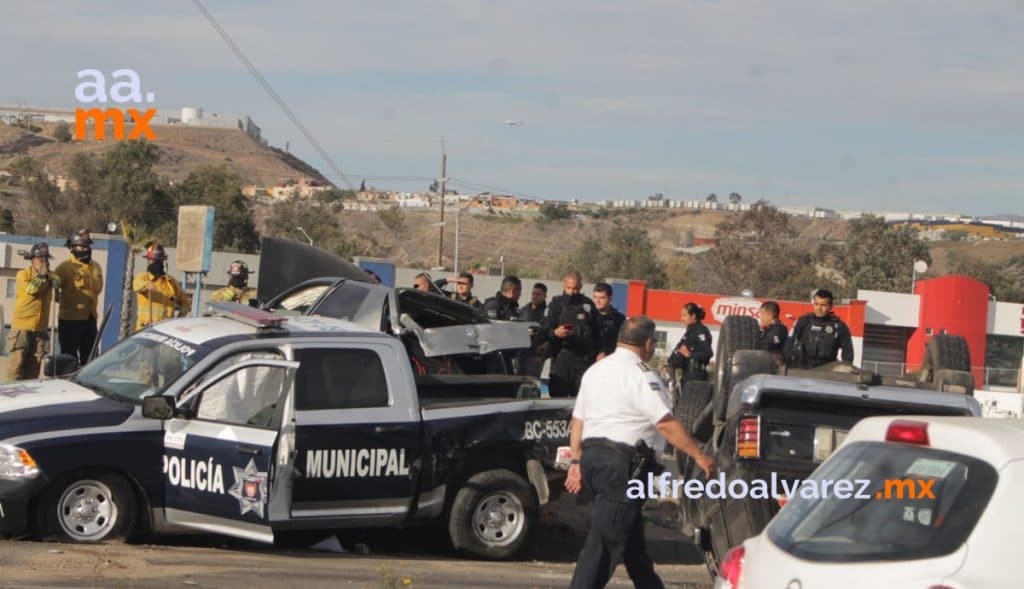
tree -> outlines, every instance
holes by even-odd
[[[365,192],[366,190],[366,182],[364,178],[361,182],[359,190],[359,192]]]
[[[54,127],[53,136],[59,143],[67,143],[71,141],[72,137],[70,130],[70,125],[66,122],[60,122]]]
[[[157,175],[154,168],[160,157],[160,149],[154,144],[145,140],[119,142],[103,154],[100,165],[99,193],[102,197],[101,204],[119,224],[129,223],[143,230],[153,230],[176,218],[175,202],[167,190],[165,184]],[[170,236],[159,236],[166,239]]]
[[[694,262],[692,256],[686,255],[678,255],[671,258],[666,266],[667,286],[668,290],[683,291],[693,291],[695,287],[695,282],[693,274],[694,268]]]
[[[399,207],[389,207],[377,211],[377,216],[388,229],[393,233],[398,233],[404,222],[404,215]]]
[[[6,208],[0,208],[0,232],[7,233],[15,233],[14,217],[12,211]]]
[[[817,275],[810,256],[796,241],[796,232],[790,225],[790,217],[771,206],[763,206],[731,217],[717,226],[715,234],[716,246],[709,254],[712,264],[727,290],[737,294],[746,289],[751,289],[758,297],[805,299],[809,290],[808,283],[817,282]]]
[[[737,204],[741,202],[742,201],[742,197],[739,193],[733,192],[729,195],[729,200],[730,204]]]
[[[858,289],[880,290],[894,292],[907,292],[911,289],[913,263],[919,259],[931,264],[931,257],[926,243],[921,240],[918,230],[908,225],[888,225],[883,217],[867,215],[850,223],[850,232],[845,242],[837,246],[823,246],[818,257],[823,264],[836,270],[841,278],[842,291],[848,296],[855,296]]]
[[[433,194],[434,193],[438,193],[440,189],[440,186],[438,180],[434,180],[430,185],[428,189],[428,192]]]
[[[717,203],[717,195],[714,193],[709,193],[706,198],[706,202],[712,202]]]
[[[242,193],[243,178],[224,166],[205,166],[194,171],[173,189],[175,204],[179,206],[196,205],[206,205],[215,207],[213,248],[246,253],[255,253],[259,246],[259,236],[249,210],[248,203]]]
[[[565,205],[563,205],[552,203],[544,203],[541,208],[541,214],[544,219],[549,221],[563,219],[567,219],[571,217],[571,213]]]
[[[986,284],[989,288],[990,292],[999,302],[1024,303],[1024,269],[1024,257],[1017,257],[1002,263],[991,263],[971,258],[961,255],[955,255],[951,261],[951,274],[959,274],[967,276]]]
[[[293,239],[305,239],[296,228],[301,226],[313,240],[315,246],[334,253],[347,259],[363,253],[362,248],[356,240],[345,239],[334,216],[326,214],[320,207],[310,205],[306,202],[299,199],[290,199],[273,205],[266,221],[265,234],[272,236]]]
[[[610,231],[588,237],[558,265],[560,271],[578,270],[585,277],[596,281],[611,277],[646,280],[651,288],[664,288],[669,285],[664,263],[655,256],[654,245],[645,228],[621,225],[613,227]]]

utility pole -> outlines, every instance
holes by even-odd
[[[441,214],[439,228],[439,236],[437,256],[437,267],[443,266],[443,242],[445,221],[444,220],[446,187],[446,156],[444,147],[443,137],[441,143],[442,150],[441,157],[441,175],[439,179],[439,187],[441,199],[440,204],[440,208]]]
[[[459,270],[459,226],[461,214],[462,213],[461,202],[457,200],[456,210],[455,231],[455,239],[454,260],[453,264],[454,270],[454,274],[458,276]]]

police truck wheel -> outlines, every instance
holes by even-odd
[[[531,485],[520,476],[508,470],[498,469],[479,473],[471,477],[457,493],[452,505],[449,520],[449,534],[455,549],[475,556],[495,560],[503,560],[513,557],[524,544],[536,521],[538,510],[537,500]]]
[[[38,509],[39,530],[42,538],[81,543],[95,543],[127,537],[133,530],[136,517],[136,498],[130,483],[122,477],[111,474],[86,473],[82,475],[70,477],[50,487],[41,498]]]
[[[713,400],[714,406],[714,421],[719,422],[724,419],[732,386],[733,353],[742,350],[759,350],[760,329],[756,318],[745,316],[731,315],[724,318],[719,333],[717,349],[715,356],[716,366],[716,393]]]

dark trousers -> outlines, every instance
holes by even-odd
[[[643,500],[628,500],[629,456],[624,452],[601,446],[588,445],[585,441],[581,467],[584,487],[594,494],[590,528],[576,565],[569,589],[600,589],[607,585],[619,563],[624,563],[628,574],[635,587],[641,589],[663,589],[664,585],[654,570],[653,563],[647,554],[642,513]]]
[[[564,349],[553,359],[549,375],[549,392],[551,397],[575,397],[579,390],[583,374],[592,363],[589,354]]]
[[[97,337],[97,326],[95,318],[87,320],[58,320],[58,337],[61,353],[68,354],[76,357],[80,366],[88,362],[91,351]]]

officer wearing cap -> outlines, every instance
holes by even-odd
[[[87,363],[97,336],[98,299],[103,289],[103,272],[99,264],[91,258],[93,242],[87,229],[82,229],[69,237],[65,244],[72,254],[72,258],[59,264],[55,271],[64,287],[59,307],[58,326],[58,335],[61,351],[76,357],[80,366]]]
[[[665,385],[646,363],[654,354],[656,339],[654,322],[643,316],[626,319],[620,331],[616,350],[589,368],[584,375],[573,412],[570,439],[572,459],[565,485],[568,492],[577,493],[586,486],[594,495],[589,531],[574,572],[570,588],[597,588],[605,586],[619,564],[624,562],[635,587],[658,588],[663,586],[646,551],[642,512],[643,499],[630,499],[626,493],[640,442],[651,448],[659,447],[661,437],[692,458],[709,478],[714,464],[700,449],[679,421],[673,417],[667,401]]]
[[[228,271],[229,279],[228,286],[218,290],[212,295],[211,302],[235,302],[243,304],[249,304],[249,301],[256,298],[256,290],[248,287],[248,277],[251,273],[246,263],[240,260],[236,260],[231,263]]]
[[[854,362],[854,352],[852,339],[848,326],[832,312],[833,304],[833,295],[829,290],[819,289],[814,294],[812,300],[813,312],[799,318],[794,326],[792,336],[785,342],[784,355],[790,366],[812,368],[836,361],[842,351],[842,362]]]
[[[185,316],[191,307],[191,298],[183,289],[178,281],[166,273],[167,256],[162,245],[153,240],[146,244],[145,258],[149,261],[147,271],[134,276],[133,289],[137,295],[136,318],[136,331],[153,323],[178,316]]]
[[[7,376],[9,380],[33,379],[38,377],[43,357],[48,353],[50,339],[46,331],[50,318],[50,307],[55,297],[60,298],[61,281],[58,275],[49,269],[49,261],[52,257],[46,243],[37,243],[27,252],[20,252],[26,260],[31,260],[31,266],[19,271],[16,276],[16,296],[14,313],[7,341],[8,359]]]

